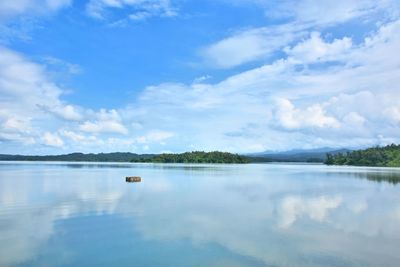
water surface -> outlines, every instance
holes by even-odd
[[[8,162],[0,164],[0,266],[186,266],[396,266],[400,266],[400,183],[400,169],[336,167],[294,164],[200,165],[116,164],[80,163],[33,163]],[[138,175],[143,179],[141,183],[125,183],[125,176]]]

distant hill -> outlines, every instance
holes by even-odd
[[[248,157],[230,153],[214,151],[215,152],[206,152],[197,151],[193,152],[189,152],[178,154],[138,154],[127,152],[103,153],[96,154],[92,153],[87,154],[81,153],[75,153],[60,155],[31,156],[29,155],[10,155],[0,154],[0,161],[61,161],[84,162],[143,162],[166,163],[249,163],[250,161]]]
[[[334,154],[328,154],[324,164],[331,165],[342,165],[365,166],[390,167],[400,167],[400,145],[391,144],[387,146],[381,147],[375,147],[362,150],[356,150],[351,152]]]
[[[322,148],[319,148],[317,149],[303,150],[299,149],[286,151],[282,152],[266,152],[251,154],[248,155],[253,162],[319,162],[321,163],[325,161],[328,153],[333,155],[341,153],[346,153],[352,151],[348,149]]]
[[[72,161],[103,162],[128,162],[136,158],[149,158],[154,156],[154,154],[138,154],[127,152],[116,152],[112,153],[100,153],[96,154],[92,153],[87,154],[81,153],[75,153],[60,155],[31,156],[29,155],[10,155],[0,154],[0,161]]]
[[[0,161],[74,161],[81,162],[85,161],[90,162],[176,162],[199,163],[221,163],[272,162],[325,162],[327,153],[333,155],[340,154],[344,154],[352,150],[346,149],[320,148],[321,149],[303,150],[293,150],[282,152],[267,152],[243,155],[234,154],[225,152],[203,152],[199,151],[176,154],[139,154],[127,152],[101,153],[90,153],[86,154],[82,153],[74,153],[59,155],[46,155],[42,156],[26,155],[14,155],[0,154]]]
[[[168,153],[156,155],[152,157],[142,158],[137,158],[130,160],[133,162],[142,162],[165,163],[239,163],[237,164],[246,163],[251,163],[248,157],[236,154],[231,154],[233,153],[215,151],[211,152],[195,151],[191,151],[193,152],[188,152],[177,154]]]

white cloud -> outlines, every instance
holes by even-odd
[[[7,48],[1,47],[0,60],[0,140],[4,152],[15,153],[15,149],[31,153],[47,151],[51,152],[58,148],[68,149],[74,151],[84,151],[88,152],[99,151],[136,150],[135,146],[140,143],[141,138],[145,138],[145,143],[149,145],[163,143],[175,134],[168,131],[155,130],[150,131],[143,124],[146,120],[141,119],[137,120],[126,115],[122,117],[119,110],[112,109],[108,110],[102,109],[95,111],[67,103],[60,100],[64,90],[52,81],[44,66],[34,62],[22,55]],[[127,137],[113,136],[116,135],[127,135],[131,129],[134,136]],[[37,145],[44,143],[47,147]],[[135,110],[134,114],[141,114]]]
[[[0,20],[9,19],[21,15],[33,16],[36,15],[45,15],[56,11],[62,8],[67,7],[72,4],[72,0],[6,0],[4,1],[0,1]]]
[[[286,0],[277,2],[273,2],[260,0],[247,1],[241,0],[246,3],[252,2],[262,6],[266,10],[265,15],[270,18],[274,19],[278,18],[280,19],[284,18],[295,21],[298,23],[316,26],[329,26],[350,21],[356,19],[361,19],[366,20],[374,18],[379,14],[384,13],[386,17],[390,17],[398,15],[399,7],[398,1],[394,0],[385,0],[381,1],[367,0],[352,1],[342,0],[326,0],[317,4],[312,0],[304,0],[294,1]]]
[[[85,140],[87,138],[83,135],[79,134],[72,131],[70,131],[64,130],[60,133],[66,137],[70,138],[71,139],[76,142],[81,142]]]
[[[1,127],[2,131],[5,132],[11,132],[20,133],[24,132],[28,133],[32,131],[33,131],[29,117],[25,117],[19,116],[16,114],[9,114],[7,110],[5,109],[0,109],[0,121],[2,122]]]
[[[0,115],[0,124],[4,125],[0,129],[1,138],[12,141],[15,140],[28,140],[28,143],[33,143],[32,140],[39,138],[41,130],[31,125],[33,120],[39,121],[46,118],[46,113],[39,107],[46,106],[54,106],[60,109],[65,109],[68,111],[70,108],[62,103],[59,98],[62,92],[62,90],[49,80],[46,76],[45,70],[42,66],[30,61],[20,54],[6,48],[0,46],[0,95],[1,93],[0,104],[1,108]]]
[[[57,85],[50,79],[45,67],[32,61],[20,54],[4,47],[0,47],[0,133],[3,149],[9,148],[11,153],[18,146],[30,147],[29,153],[33,153],[34,149],[48,149],[42,151],[52,151],[51,147],[55,148],[66,147],[76,150],[85,150],[84,146],[91,148],[97,144],[96,150],[102,148],[98,145],[107,142],[92,136],[87,136],[76,131],[76,129],[86,132],[97,133],[110,133],[127,134],[128,130],[123,124],[119,114],[116,110],[101,110],[96,112],[74,105],[68,104],[60,100],[64,90]],[[45,144],[49,148],[40,148],[34,144]],[[66,141],[62,140],[61,135],[67,137]]]
[[[13,130],[20,131],[25,131],[28,129],[30,129],[29,125],[26,120],[20,119],[14,117],[12,118],[7,118],[7,119],[3,124],[3,126],[5,129],[13,131]]]
[[[315,104],[303,110],[298,109],[287,99],[278,99],[277,102],[277,110],[275,115],[277,120],[279,124],[288,129],[313,128],[311,127],[326,128],[337,128],[341,126],[337,119],[331,116],[326,115],[326,112],[322,106],[318,104]]]
[[[128,19],[137,21],[144,20],[148,18],[157,16],[160,17],[172,17],[177,15],[176,10],[172,5],[169,0],[90,0],[86,7],[87,13],[92,17],[100,19],[105,19],[108,13],[112,10],[121,9],[127,9],[130,13],[127,17]]]
[[[289,149],[294,147],[347,146],[362,146],[398,140],[399,125],[395,120],[400,99],[400,90],[396,87],[400,84],[399,67],[399,58],[394,56],[400,44],[400,21],[393,21],[380,26],[359,44],[351,45],[350,39],[343,38],[327,42],[315,34],[313,38],[319,39],[317,43],[323,47],[324,52],[309,56],[310,45],[305,62],[293,59],[279,59],[271,63],[229,77],[219,83],[183,84],[162,84],[146,88],[136,103],[125,109],[124,114],[131,114],[134,121],[145,121],[144,127],[156,128],[161,127],[182,136],[179,143],[172,139],[171,147],[202,149],[216,149],[242,152],[255,151],[263,149]],[[317,68],[298,66],[310,63],[309,58],[316,59],[340,58],[340,63]],[[309,38],[293,44],[292,48],[308,44]],[[276,103],[273,99],[282,99]]]
[[[286,48],[285,51],[290,57],[297,61],[300,61],[300,63],[309,63],[325,61],[338,61],[344,58],[345,54],[352,46],[352,42],[350,38],[345,37],[342,39],[336,39],[331,42],[333,43],[328,43],[323,40],[318,32],[312,32],[310,38],[298,44],[292,48]]]
[[[88,136],[72,131],[65,130],[61,130],[60,133],[62,135],[81,145],[102,144],[101,143],[101,141],[97,139],[97,137],[92,135]]]
[[[199,83],[201,83],[212,78],[212,76],[208,75],[205,75],[198,77],[193,80],[193,82],[194,84]]]
[[[38,107],[39,107],[45,111],[53,114],[60,118],[67,120],[74,121],[78,121],[82,120],[85,116],[80,112],[81,108],[77,107],[67,104],[62,104],[64,105],[52,106],[38,105]]]
[[[384,110],[385,115],[389,117],[394,123],[400,123],[400,106],[391,106],[393,107],[389,107]]]
[[[93,122],[87,121],[80,125],[79,129],[86,132],[99,133],[116,133],[127,134],[128,130],[120,123],[115,121],[97,121]]]
[[[39,64],[20,54],[4,47],[0,47],[0,138],[3,148],[10,143],[17,144],[39,144],[45,132],[56,133],[64,138],[64,147],[75,150],[93,149],[100,150],[140,147],[155,151],[162,150],[180,151],[189,149],[213,150],[217,149],[238,152],[250,152],[271,149],[289,149],[295,147],[344,146],[370,145],[395,141],[399,142],[400,120],[399,59],[397,55],[400,44],[400,21],[383,14],[383,6],[394,5],[390,10],[394,10],[398,7],[390,1],[376,5],[370,1],[360,2],[360,9],[353,3],[339,2],[331,14],[325,14],[320,10],[326,10],[330,2],[306,11],[289,10],[288,23],[284,24],[239,31],[203,49],[202,54],[208,63],[219,68],[228,68],[255,61],[261,66],[237,73],[216,83],[205,76],[189,84],[175,83],[163,83],[146,87],[129,106],[106,110],[93,111],[61,100],[64,90],[51,79],[46,67],[52,64],[61,65],[65,72],[76,73],[76,69],[72,66],[52,60]],[[146,1],[115,0],[93,1],[88,6],[98,4],[97,14],[107,19],[114,19],[112,11],[125,9],[121,12],[136,19],[146,18],[147,14],[138,12],[148,12],[153,16],[167,16],[166,7],[173,6],[166,1],[152,9]],[[339,36],[331,26],[357,18],[366,18],[365,14],[376,14],[382,12],[375,27],[368,24],[367,30],[355,36],[347,33]],[[310,12],[309,18],[299,19],[297,12]],[[151,129],[163,129],[158,133],[151,133]],[[365,26],[361,20],[353,23]],[[301,1],[305,5],[312,3]]]
[[[121,123],[121,118],[117,111],[113,109],[108,111],[102,108],[99,113],[96,114],[96,121],[86,121],[79,126],[80,131],[95,133],[111,133],[128,134],[128,129]]]
[[[42,138],[42,140],[45,145],[57,147],[63,147],[64,145],[64,143],[62,139],[55,133],[45,132]]]
[[[357,128],[361,126],[363,126],[366,121],[366,119],[362,116],[356,112],[351,112],[343,118],[343,121],[349,125],[350,125]]]
[[[139,21],[144,20],[152,16],[151,13],[147,12],[137,12],[132,14],[131,14],[127,17],[130,17],[128,18],[135,21]]]
[[[170,132],[164,131],[151,131],[147,134],[146,138],[151,141],[155,141],[158,142],[163,141],[173,136],[174,136],[174,134]]]
[[[302,35],[302,33],[297,31],[293,25],[284,25],[286,26],[281,26],[266,28],[260,28],[242,31],[208,46],[201,50],[201,54],[209,64],[213,65],[220,68],[228,68],[233,67],[256,60],[264,60],[275,51],[285,46],[297,37]]]
[[[280,24],[272,26],[250,29],[237,32],[202,49],[201,54],[205,59],[207,63],[220,68],[229,68],[253,61],[265,61],[275,52],[280,51],[283,47],[288,46],[296,40],[304,36],[306,32],[311,31],[316,28],[323,28],[344,23],[354,19],[366,19],[376,16],[388,20],[399,16],[400,12],[400,4],[394,0],[379,1],[365,0],[358,1],[334,0],[325,1],[316,5],[313,0],[271,2],[265,1],[239,1],[235,2],[254,3],[258,4],[266,9],[266,15],[270,17],[279,19],[286,18],[289,22],[285,24]],[[298,43],[293,49],[287,48],[286,51],[291,55],[303,61],[314,61],[322,58],[335,59],[334,56],[341,56],[342,52],[348,49],[352,46],[352,42],[350,38],[336,39],[331,43],[326,43],[317,32],[311,34],[311,38],[303,43]],[[382,23],[386,20],[382,19]]]
[[[147,133],[147,134],[143,136],[139,136],[137,139],[137,142],[142,143],[148,143],[157,142],[161,142],[174,136],[174,133],[166,131],[154,130]]]

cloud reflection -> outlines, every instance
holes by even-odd
[[[342,199],[338,196],[334,197],[329,197],[321,196],[323,197],[305,199],[300,197],[291,197],[293,196],[283,199],[280,211],[281,215],[281,221],[280,226],[283,228],[287,228],[291,226],[300,216],[305,215],[314,220],[321,222],[325,220],[328,213],[330,209],[334,209],[338,207],[342,203]]]
[[[245,166],[222,166],[203,168],[162,168],[149,165],[136,168],[86,168],[30,167],[27,172],[15,167],[0,171],[0,266],[12,266],[19,263],[28,263],[45,250],[49,239],[58,232],[57,222],[93,214],[98,216],[119,214],[131,221],[133,229],[140,239],[157,242],[173,247],[174,241],[189,240],[193,246],[198,248],[214,244],[266,266],[351,266],[355,264],[369,266],[395,266],[400,260],[396,249],[400,243],[400,234],[397,227],[400,222],[400,187],[372,182],[362,179],[344,178],[342,174],[328,173],[329,169],[322,166],[251,165]],[[214,266],[242,266],[246,264],[228,258],[214,261]],[[132,173],[143,176],[142,183],[126,184],[123,178]]]

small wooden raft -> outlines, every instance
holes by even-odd
[[[141,177],[137,176],[130,176],[126,177],[126,182],[141,182]]]

